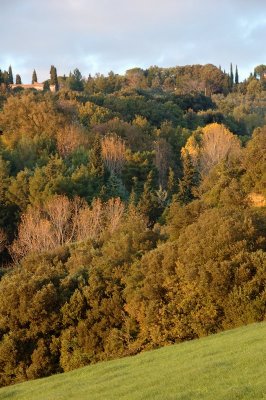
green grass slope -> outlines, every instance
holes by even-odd
[[[211,400],[266,399],[266,323],[251,325],[201,339],[167,347],[135,356],[98,364],[80,369],[67,373],[0,389],[0,400],[12,400],[81,400],[85,399],[92,400],[108,400],[117,399],[131,400],[136,399],[149,400],[184,400],[207,399]]]

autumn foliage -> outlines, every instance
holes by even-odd
[[[103,360],[135,354],[141,351],[196,338],[266,318],[265,197],[266,155],[265,101],[264,78],[250,77],[248,81],[229,85],[228,75],[212,65],[169,68],[131,69],[123,76],[111,73],[106,77],[99,75],[85,80],[77,69],[68,77],[58,77],[58,91],[54,94],[48,91],[12,90],[6,82],[0,89],[0,385],[6,385],[70,370]]]

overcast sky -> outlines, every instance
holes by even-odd
[[[228,71],[231,63],[238,66],[241,79],[246,78],[256,65],[266,64],[265,42],[266,38],[266,0],[92,0],[0,0],[0,41],[0,69],[7,69],[11,63],[14,77],[18,72],[22,77],[23,83],[31,82],[32,70],[36,69],[39,81],[49,78],[50,64],[56,65],[58,75],[69,74],[69,71],[78,67],[84,77],[97,72],[105,74],[112,70],[117,73],[124,73],[126,69],[137,66],[144,68],[154,65],[165,67],[179,65],[212,63]]]

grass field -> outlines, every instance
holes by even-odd
[[[21,384],[0,389],[0,400],[85,400],[116,400],[120,399],[129,400],[194,400],[198,399],[215,400],[234,400],[245,399],[249,400],[266,399],[266,323],[251,325],[193,341],[167,347],[135,356],[102,363],[43,379],[27,382]]]

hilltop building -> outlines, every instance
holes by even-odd
[[[36,82],[32,84],[11,84],[10,86],[12,89],[20,87],[20,88],[27,89],[34,89],[39,91],[43,91],[44,84]],[[50,90],[51,92],[55,92],[55,85],[50,85]]]

